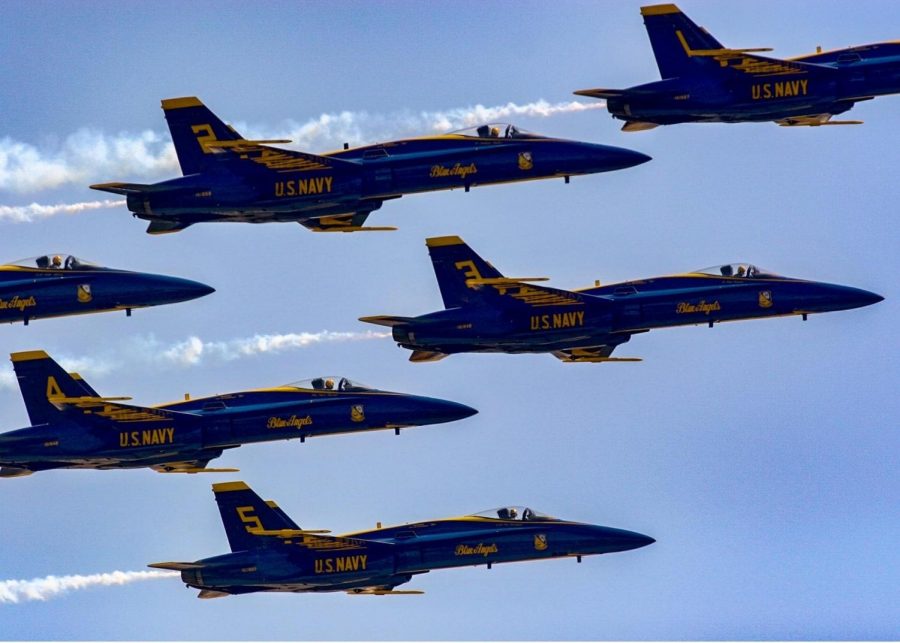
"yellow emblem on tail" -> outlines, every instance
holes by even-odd
[[[92,295],[91,288],[90,284],[82,284],[77,286],[77,300],[81,303],[89,303],[92,299]]]
[[[362,404],[356,404],[351,406],[351,420],[354,422],[361,422],[365,420],[364,408]]]
[[[518,166],[520,170],[528,170],[533,169],[533,160],[531,152],[520,152],[518,155]]]
[[[534,539],[534,546],[535,550],[540,551],[545,551],[548,547],[547,537],[546,534],[535,534]]]
[[[767,291],[759,291],[758,304],[761,308],[769,308],[773,306],[773,300],[771,291],[765,290]]]

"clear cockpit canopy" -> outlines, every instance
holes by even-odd
[[[9,265],[34,269],[63,270],[74,270],[97,269],[102,267],[95,263],[81,259],[73,255],[62,253],[52,253],[18,260],[9,263]]]
[[[773,272],[748,263],[731,263],[691,271],[696,274],[702,274],[715,276],[757,278],[764,277],[776,277],[780,276]]]
[[[480,138],[495,138],[502,139],[525,138],[541,138],[540,136],[511,124],[510,123],[489,123],[450,132],[450,134]]]
[[[358,382],[353,381],[346,377],[329,375],[296,381],[285,385],[287,387],[309,390],[338,391],[347,392],[370,391],[375,389]]]
[[[506,506],[471,514],[474,517],[502,520],[537,521],[548,521],[559,520],[551,516],[524,506]]]

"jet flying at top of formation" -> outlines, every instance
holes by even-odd
[[[95,189],[124,195],[132,215],[149,221],[148,234],[175,232],[199,222],[224,221],[257,223],[295,221],[314,231],[393,230],[389,227],[364,227],[368,215],[387,201],[407,194],[461,188],[555,177],[564,178],[627,168],[650,160],[649,156],[627,149],[539,136],[507,124],[490,124],[448,134],[392,141],[317,155],[270,146],[287,140],[246,140],[219,119],[195,96],[161,101],[184,176],[151,185],[119,182],[91,185]]]
[[[156,562],[149,567],[180,571],[186,585],[200,590],[198,597],[206,599],[257,592],[323,592],[344,591],[350,594],[422,594],[416,590],[393,590],[418,575],[436,569],[494,564],[574,556],[580,563],[582,556],[632,550],[654,543],[654,538],[630,531],[557,519],[525,507],[510,506],[455,518],[445,518],[376,529],[335,536],[326,535],[328,530],[302,530],[275,502],[263,500],[243,482],[214,483],[214,493],[232,552],[192,562]]]
[[[102,397],[77,374],[68,373],[43,351],[26,351],[10,355],[32,426],[0,434],[0,477],[16,477],[43,470],[63,468],[91,469],[150,468],[163,473],[190,473],[232,471],[237,469],[207,469],[206,464],[227,450],[249,443],[305,438],[380,429],[395,429],[447,422],[468,417],[478,412],[467,406],[450,401],[371,389],[345,378],[326,376],[273,388],[234,392],[149,407],[126,404],[128,397]]]
[[[756,52],[768,52],[769,48],[726,48],[708,32],[699,27],[673,4],[642,6],[641,11],[662,80],[623,89],[581,89],[574,94],[604,99],[612,117],[625,121],[623,131],[640,131],[663,125],[690,122],[735,122],[774,121],[783,126],[809,126],[859,124],[863,121],[834,121],[832,117],[850,110],[856,103],[884,95],[900,93],[900,41],[881,42],[828,51],[818,48],[815,53],[788,59],[761,56]]]
[[[186,301],[212,293],[215,289],[202,283],[174,277],[106,268],[70,255],[53,253],[0,265],[0,323],[23,322],[27,324],[33,319],[118,310],[124,310],[130,315],[132,309]]]
[[[798,314],[805,320],[808,314],[850,309],[877,303],[884,298],[874,293],[855,288],[781,276],[747,263],[728,264],[677,275],[649,278],[570,291],[532,284],[547,278],[507,278],[455,236],[428,238],[427,245],[446,309],[416,317],[382,316],[362,317],[361,321],[391,327],[393,339],[402,347],[412,350],[411,361],[434,361],[461,352],[549,353],[566,362],[640,361],[636,358],[611,358],[613,351],[636,334],[659,328],[701,324]]]

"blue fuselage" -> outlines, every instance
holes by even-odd
[[[795,67],[795,72],[780,68],[776,73],[768,73],[761,66],[757,72],[723,71],[701,67],[693,75],[671,78],[632,87],[606,99],[608,111],[617,119],[665,125],[686,122],[723,122],[768,121],[826,114],[836,115],[848,111],[857,101],[900,92],[900,42],[874,44],[795,58],[784,62],[787,69],[791,62],[819,64]]]
[[[515,138],[481,138],[459,135],[445,135],[425,138],[402,140],[335,152],[325,156],[343,161],[333,167],[316,169],[289,169],[302,166],[295,161],[285,161],[287,170],[265,152],[242,161],[224,160],[211,171],[187,176],[156,184],[151,191],[128,195],[128,207],[138,217],[147,219],[173,218],[187,225],[202,221],[302,221],[310,218],[360,212],[367,213],[379,208],[383,201],[414,193],[547,178],[574,176],[621,169],[647,161],[650,157],[626,149],[529,135]]]
[[[437,569],[608,553],[635,549],[653,543],[655,539],[634,532],[586,524],[554,520],[518,521],[463,517],[456,519],[443,519],[344,535],[345,540],[328,549],[311,547],[310,541],[300,538],[293,541],[270,537],[268,546],[248,551],[241,551],[196,561],[202,568],[182,570],[182,581],[195,588],[233,594],[268,591],[307,592],[352,591],[375,586],[391,588],[406,582],[414,575]]]
[[[447,422],[470,416],[477,411],[464,405],[432,398],[380,391],[315,391],[284,387],[279,389],[240,392],[158,406],[139,414],[92,412],[87,415],[77,408],[66,412],[66,418],[56,422],[21,429],[0,435],[0,465],[32,471],[59,468],[80,468],[101,469],[145,467],[187,460],[205,461],[220,456],[223,450],[250,443],[314,437],[381,429],[395,429]],[[153,417],[153,410],[159,410],[159,417]]]
[[[788,315],[802,315],[853,308],[881,301],[880,296],[857,288],[778,277],[720,277],[709,275],[690,274],[627,282],[577,291],[578,296],[545,304],[536,296],[528,304],[528,286],[508,288],[506,294],[496,297],[496,304],[452,308],[421,316],[392,326],[393,338],[405,348],[450,354],[461,352],[548,352],[579,347],[602,345],[614,346],[628,340],[632,334],[660,328]]]

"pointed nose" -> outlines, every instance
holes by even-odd
[[[172,303],[192,300],[215,292],[214,288],[203,283],[182,278],[162,276],[154,276],[149,284],[150,295],[157,301],[153,303]]]
[[[871,305],[881,301],[885,298],[873,292],[857,288],[828,284],[817,284],[816,288],[812,290],[803,297],[804,303],[804,308],[813,311],[832,311],[847,310]]]
[[[588,167],[593,168],[587,171],[601,172],[624,169],[636,166],[652,160],[650,156],[637,151],[618,147],[595,144],[583,144],[584,160]]]
[[[471,416],[477,413],[476,409],[460,403],[433,398],[412,396],[403,403],[398,415],[400,419],[397,424],[419,425],[436,424],[457,421]]]
[[[627,551],[647,546],[656,542],[654,538],[640,533],[625,530],[606,527],[595,527],[593,535],[596,542],[604,553],[611,552]]]

